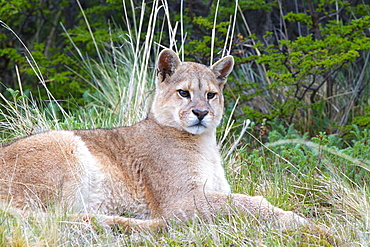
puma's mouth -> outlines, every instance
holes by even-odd
[[[202,121],[197,121],[199,122],[190,126],[191,127],[202,127],[206,128],[206,125],[203,124]]]
[[[209,130],[209,126],[210,128],[212,125],[211,119],[208,117],[207,117],[203,119],[194,118],[188,119],[188,121],[183,125],[185,130],[193,134],[200,134],[204,132]]]
[[[201,121],[197,121],[197,123],[193,123],[192,125],[187,125],[189,126],[185,128],[189,133],[194,134],[200,134],[204,132],[206,130],[207,126]]]
[[[199,123],[192,126],[193,127],[207,127],[201,123]]]

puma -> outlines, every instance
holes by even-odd
[[[223,113],[223,90],[227,77],[233,68],[234,62],[233,57],[226,56],[210,67],[192,62],[181,62],[176,53],[166,48],[160,53],[157,63],[157,79],[156,90],[152,106],[146,119],[132,126],[109,129],[76,130],[66,131],[50,131],[19,139],[2,146],[0,150],[0,190],[1,200],[7,202],[18,211],[26,212],[38,208],[46,209],[52,205],[66,205],[71,213],[85,217],[97,217],[109,225],[118,224],[128,228],[142,227],[152,229],[166,225],[167,220],[186,221],[198,216],[204,219],[209,219],[218,214],[246,213],[263,220],[270,220],[276,222],[283,227],[293,227],[307,223],[307,220],[290,211],[285,211],[272,205],[264,197],[232,193],[226,178],[216,140],[216,128],[219,124]]]

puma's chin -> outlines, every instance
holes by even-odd
[[[195,134],[195,135],[204,133],[207,129],[207,127],[203,125],[199,124],[196,125],[184,127],[185,130],[191,134]]]

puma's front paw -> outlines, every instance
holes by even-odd
[[[282,230],[291,230],[298,227],[306,225],[310,222],[309,221],[303,217],[300,216],[296,214],[291,211],[284,211],[284,213],[279,214],[277,218],[277,222],[279,226]]]

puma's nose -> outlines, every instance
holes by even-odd
[[[194,109],[196,110],[192,110],[193,114],[197,116],[197,118],[201,121],[209,112],[208,110],[200,111],[202,110]]]

